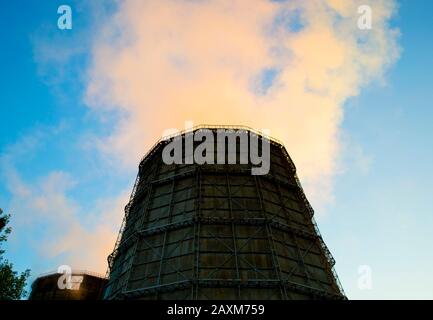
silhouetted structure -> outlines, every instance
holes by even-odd
[[[167,165],[162,160],[162,150],[174,137],[160,140],[141,161],[130,201],[125,209],[125,216],[114,251],[109,257],[109,281],[104,295],[105,299],[346,299],[333,268],[335,262],[323,241],[313,217],[313,210],[306,198],[297,176],[295,167],[283,145],[275,139],[270,139],[270,173],[258,177],[251,174],[251,163],[242,165],[203,165],[191,164]],[[229,127],[244,130],[263,141],[263,137],[247,128]],[[176,137],[184,140],[188,133],[184,132]],[[216,130],[222,127],[208,127],[216,136]]]
[[[67,286],[67,275],[55,272],[38,277],[33,283],[29,300],[98,300],[102,299],[103,290],[107,283],[107,279],[105,277],[85,271],[73,271],[70,280],[70,284]]]

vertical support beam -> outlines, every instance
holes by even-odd
[[[238,281],[240,282],[240,275],[238,261],[237,243],[237,239],[235,231],[234,216],[233,218],[232,202],[231,193],[230,182],[228,173],[227,171],[225,175],[226,177],[226,182],[229,204],[229,215],[231,222],[231,226],[233,245],[233,253],[235,261],[236,275]],[[241,299],[241,292],[240,283],[237,287],[238,291],[238,298]]]
[[[166,245],[168,233],[168,229],[165,229],[164,234],[163,244],[161,250],[161,257],[160,261],[158,274],[157,283],[158,286],[161,285],[161,277],[162,269],[164,262],[166,251]],[[173,173],[171,191],[168,211],[168,223],[166,224],[170,224],[172,220],[173,203],[175,190],[176,177],[175,179],[176,171],[176,164]],[[159,293],[156,295],[159,296]]]
[[[257,194],[259,199],[260,207],[262,211],[265,215],[265,225],[267,237],[273,265],[275,274],[277,279],[279,283],[280,292],[283,299],[288,299],[286,288],[282,280],[281,275],[281,270],[276,252],[270,225],[269,224],[269,219],[267,218],[267,214],[264,207],[263,198],[260,181],[257,175],[255,175],[254,178]]]
[[[195,182],[196,192],[195,211],[193,219],[194,219],[194,225],[193,260],[193,282],[192,291],[193,299],[197,300],[199,295],[199,287],[198,282],[200,274],[200,268],[199,270],[200,262],[200,244],[201,222],[201,212],[202,190],[202,181],[201,170],[199,166],[196,169],[196,184]]]

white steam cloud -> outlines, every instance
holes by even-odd
[[[357,7],[366,1],[346,0],[274,1],[176,0],[120,1],[117,11],[96,38],[93,49],[93,62],[90,69],[86,98],[87,104],[102,115],[113,111],[120,115],[112,134],[102,140],[100,145],[103,151],[115,156],[127,165],[137,165],[138,159],[160,136],[166,128],[183,128],[185,120],[192,120],[196,124],[239,124],[271,130],[271,135],[282,140],[297,165],[300,176],[315,204],[326,202],[332,198],[332,178],[336,171],[339,146],[339,129],[343,116],[342,106],[347,99],[358,94],[362,86],[376,79],[380,80],[384,72],[398,57],[397,31],[388,25],[395,10],[394,0],[372,1],[373,25],[371,30],[359,30]]]

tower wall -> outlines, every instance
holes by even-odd
[[[295,166],[282,144],[274,140],[270,140],[270,172],[265,175],[251,175],[252,164],[177,164],[167,165],[162,160],[162,150],[171,140],[158,142],[140,163],[138,175],[130,201],[125,210],[125,218],[115,249],[109,258],[110,271],[109,282],[105,292],[105,298],[110,299],[342,299],[344,295],[333,268],[334,261],[322,239],[313,218],[313,212],[297,179]],[[210,128],[214,134],[216,151],[216,128]],[[185,141],[185,133],[179,136]],[[236,154],[239,160],[239,147]]]

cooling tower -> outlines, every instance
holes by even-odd
[[[103,276],[85,271],[74,271],[68,275],[55,272],[39,276],[33,283],[29,300],[98,300],[102,299],[103,290],[107,283],[107,279]]]
[[[270,171],[265,175],[252,174],[253,163],[249,160],[247,164],[203,164],[191,163],[191,153],[186,147],[189,136],[199,132],[203,127],[193,129],[157,142],[141,161],[130,201],[125,208],[125,215],[114,251],[109,257],[109,281],[104,294],[104,299],[321,299],[346,299],[333,268],[335,262],[323,241],[313,217],[313,211],[297,178],[295,167],[284,146],[279,142],[245,127],[207,126],[215,139],[214,152],[217,152],[217,131],[230,128],[233,132],[249,134],[249,139],[258,139],[259,145],[270,143]],[[176,140],[183,142],[182,163],[167,164],[162,157],[165,148]],[[240,139],[236,139],[236,160],[241,158]],[[231,157],[228,147],[224,159]],[[200,143],[195,140],[194,149]]]

